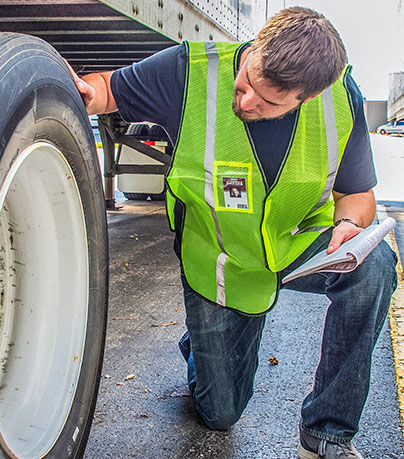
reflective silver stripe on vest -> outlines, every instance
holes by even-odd
[[[222,252],[217,259],[216,275],[217,289],[217,297],[216,302],[221,305],[226,306],[225,289],[225,263],[228,257],[227,253]]]
[[[216,302],[222,305],[226,306],[225,295],[225,263],[228,257],[223,248],[222,238],[215,210],[213,183],[213,167],[215,156],[215,142],[216,128],[217,106],[217,96],[219,63],[219,58],[215,42],[206,42],[205,45],[206,54],[208,59],[207,78],[207,96],[206,119],[206,127],[205,150],[204,162],[205,174],[205,200],[211,209],[211,213],[215,223],[217,241],[222,253],[218,256],[216,270],[217,292],[217,297]]]
[[[318,203],[310,210],[309,215],[327,202],[332,192],[336,176],[338,166],[339,156],[338,136],[331,87],[330,87],[323,91],[322,96],[323,111],[324,117],[326,136],[328,160],[328,175],[326,181],[325,187]]]
[[[303,229],[299,229],[299,227],[296,227],[295,229],[291,231],[291,235],[293,236],[293,235],[305,233],[310,232],[317,232],[322,233],[332,227],[333,226],[313,226],[315,227],[310,227]]]
[[[207,97],[206,120],[205,154],[204,158],[205,178],[205,200],[210,207],[214,209],[213,171],[213,167],[215,155],[216,114],[217,106],[217,92],[219,64],[219,57],[217,53],[216,44],[213,42],[205,42],[205,48],[208,59],[207,80]]]

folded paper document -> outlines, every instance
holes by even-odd
[[[342,244],[334,253],[327,254],[325,250],[317,254],[291,273],[283,278],[282,282],[283,284],[299,277],[319,272],[348,272],[354,270],[375,247],[379,244],[389,231],[395,227],[396,222],[393,218],[389,217],[379,224],[370,226],[359,233],[356,236]]]

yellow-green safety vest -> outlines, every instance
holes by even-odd
[[[188,54],[187,80],[184,98],[183,116],[171,166],[167,174],[167,211],[171,229],[174,230],[174,207],[176,200],[185,208],[184,217],[177,230],[181,232],[181,259],[185,276],[191,287],[202,296],[220,305],[253,315],[265,313],[274,306],[279,288],[278,274],[307,249],[319,235],[333,224],[334,205],[331,193],[338,168],[353,126],[353,117],[345,81],[348,70],[329,88],[315,98],[302,105],[298,113],[288,149],[274,182],[269,188],[256,154],[247,125],[235,116],[232,109],[233,89],[237,61],[242,44],[207,42],[190,42],[185,44]]]

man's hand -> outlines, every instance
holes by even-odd
[[[335,227],[330,243],[326,251],[330,254],[339,248],[341,244],[355,236],[372,223],[375,213],[375,201],[373,191],[369,190],[368,192],[353,194],[342,194],[334,191],[333,194],[335,205],[334,221],[336,222],[341,219],[345,218],[353,220],[356,224],[343,221]]]
[[[117,106],[111,91],[110,84],[110,79],[113,72],[105,72],[89,74],[81,78],[76,74],[68,62],[64,60],[69,69],[74,79],[77,88],[81,95],[87,111],[89,115],[113,112],[117,110]]]
[[[331,240],[327,249],[326,252],[328,254],[332,253],[340,247],[340,245],[352,238],[365,229],[354,225],[353,223],[347,222],[341,222],[338,226],[334,228]]]
[[[68,62],[64,59],[66,64],[68,67],[74,79],[75,84],[81,95],[85,105],[86,109],[89,114],[96,114],[94,113],[90,113],[93,104],[95,99],[96,94],[95,93],[95,89],[78,76],[74,71]]]

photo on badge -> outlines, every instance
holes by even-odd
[[[246,179],[243,177],[222,177],[225,207],[228,209],[248,209],[248,199],[246,187]]]

